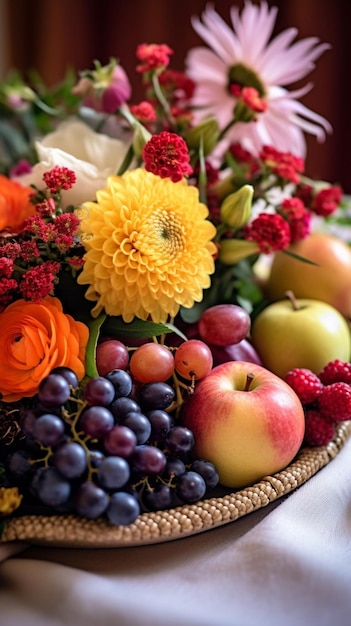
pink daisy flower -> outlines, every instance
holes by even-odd
[[[296,28],[289,28],[270,40],[276,20],[277,7],[269,7],[265,1],[259,7],[248,0],[239,16],[238,7],[232,6],[230,13],[233,30],[210,5],[202,14],[202,22],[196,16],[192,21],[194,29],[209,47],[196,47],[189,51],[187,58],[187,74],[196,83],[192,104],[195,108],[195,123],[209,115],[214,115],[223,129],[231,124],[237,99],[234,93],[246,87],[256,88],[259,97],[266,103],[266,108],[257,114],[252,122],[239,122],[230,127],[226,135],[226,140],[240,143],[256,156],[264,144],[274,145],[278,150],[291,152],[303,158],[307,154],[304,133],[315,135],[318,141],[324,141],[326,133],[332,132],[329,122],[297,100],[311,89],[311,83],[295,91],[288,91],[286,86],[301,79],[314,69],[316,59],[331,46],[319,42],[318,38],[311,37],[292,43],[297,34]]]

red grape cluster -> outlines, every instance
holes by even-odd
[[[294,368],[285,375],[285,380],[294,390],[303,404],[305,413],[305,434],[304,441],[306,445],[313,446],[327,445],[335,435],[337,423],[351,419],[351,364],[337,359],[328,363],[318,375],[308,369],[302,368]]]

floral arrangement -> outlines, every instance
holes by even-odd
[[[246,3],[241,15],[235,6],[230,11],[232,28],[209,6],[200,19],[193,18],[193,27],[206,45],[188,51],[184,72],[170,68],[173,51],[165,44],[140,44],[136,51],[136,68],[145,89],[145,100],[134,103],[129,78],[115,58],[104,66],[97,62],[78,77],[69,74],[63,84],[49,91],[36,76],[28,85],[16,72],[0,85],[0,130],[1,154],[0,197],[0,446],[3,485],[0,489],[0,516],[15,512],[29,488],[25,478],[29,463],[51,468],[54,451],[50,437],[23,458],[23,438],[31,432],[30,422],[38,405],[50,406],[47,378],[51,372],[69,370],[76,376],[67,396],[61,388],[59,406],[64,405],[73,443],[80,444],[86,456],[97,432],[86,426],[84,437],[80,436],[82,406],[87,402],[87,382],[98,378],[97,349],[103,337],[123,338],[131,354],[136,346],[157,344],[164,348],[170,336],[175,347],[185,339],[184,327],[197,323],[203,311],[215,305],[230,303],[242,307],[252,319],[266,304],[257,269],[261,261],[277,251],[290,252],[290,245],[309,236],[315,221],[340,227],[348,220],[340,186],[310,179],[304,174],[305,133],[313,134],[320,142],[331,129],[328,121],[299,102],[309,87],[293,92],[284,87],[309,74],[319,56],[329,47],[313,38],[295,42],[292,29],[271,40],[277,9]],[[178,376],[172,366],[163,382],[174,393],[160,410],[177,411],[195,383],[195,377]],[[159,383],[162,372],[138,382]],[[92,473],[98,464],[98,453],[85,471]],[[9,470],[5,460],[10,455],[15,458]],[[126,523],[112,513],[112,522]],[[167,444],[176,455],[180,446]],[[56,485],[51,476],[50,490]]]

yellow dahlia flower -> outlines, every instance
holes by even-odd
[[[91,313],[95,318],[104,309],[108,315],[121,316],[128,323],[135,317],[146,319],[150,316],[154,322],[166,322],[168,315],[175,317],[181,305],[188,308],[192,307],[195,301],[201,301],[203,290],[210,286],[210,276],[214,271],[214,255],[217,249],[212,241],[216,231],[214,226],[207,220],[208,210],[204,204],[200,203],[198,189],[188,185],[184,179],[176,183],[139,168],[121,175],[108,177],[107,188],[97,193],[97,202],[86,202],[80,211],[82,240],[86,250],[84,267],[78,278],[78,284],[89,285],[85,295],[88,300],[97,301]]]

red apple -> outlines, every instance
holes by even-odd
[[[245,361],[258,364],[262,364],[261,359],[256,350],[248,339],[243,339],[238,343],[223,347],[209,344],[213,358],[214,366],[230,361]]]
[[[202,380],[196,385],[194,393],[183,404],[181,415],[182,424],[191,429],[195,438],[195,453],[198,458],[205,458],[215,464],[218,470],[221,484],[233,488],[245,487],[261,479],[265,476],[282,470],[293,460],[303,442],[305,423],[303,407],[299,399],[290,386],[277,376],[262,366],[242,361],[231,361],[217,366]]]

